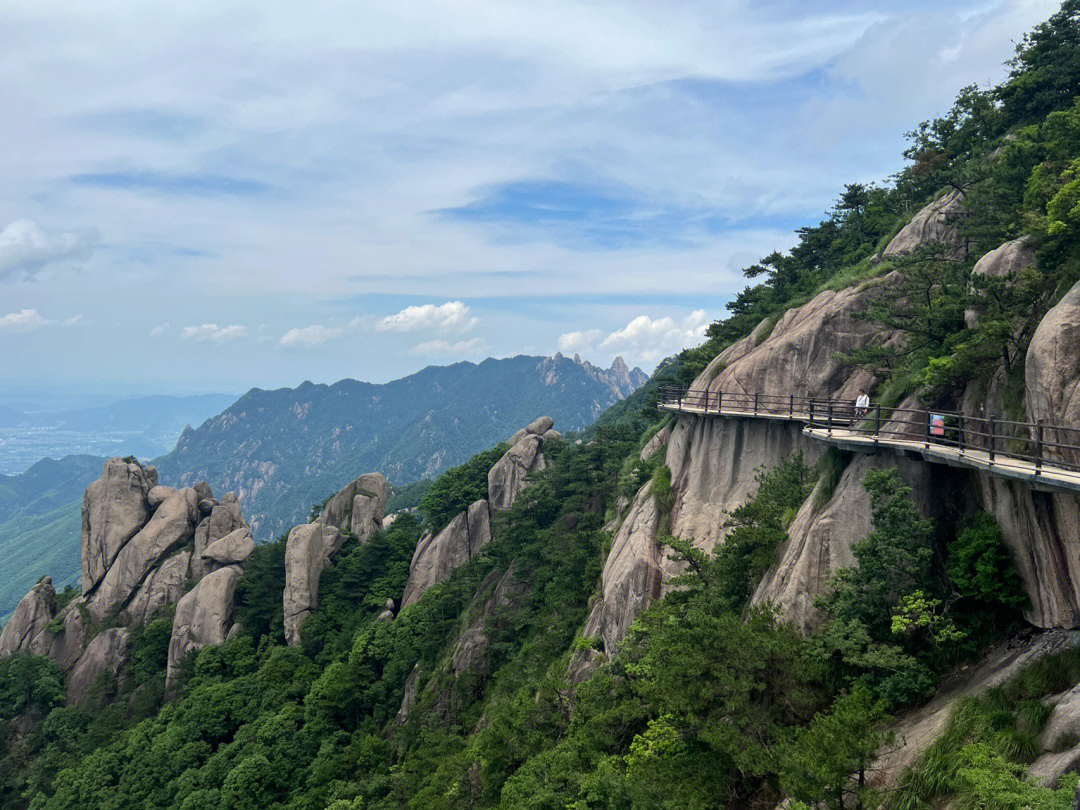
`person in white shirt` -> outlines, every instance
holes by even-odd
[[[856,419],[861,419],[868,413],[870,405],[870,400],[868,395],[866,392],[862,392],[857,397],[855,405],[855,413]]]

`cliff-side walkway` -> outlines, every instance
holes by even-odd
[[[699,391],[671,387],[662,389],[658,407],[663,411],[739,419],[760,419],[801,423],[803,435],[847,451],[873,453],[882,449],[934,463],[972,469],[995,476],[1021,481],[1038,490],[1080,493],[1080,428],[1018,421],[931,409],[889,408],[873,402],[868,408],[856,409],[854,401],[789,395],[783,396],[749,392]]]

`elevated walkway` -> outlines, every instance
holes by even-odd
[[[971,469],[1002,478],[1020,481],[1038,491],[1080,493],[1080,428],[1013,421],[991,417],[974,417],[953,411],[886,408],[877,403],[857,413],[854,401],[742,392],[703,392],[674,388],[664,388],[658,406],[663,411],[736,419],[753,419],[800,423],[806,437],[849,452],[874,453],[884,450],[933,463]]]

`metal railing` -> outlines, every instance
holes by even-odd
[[[1022,422],[994,416],[975,416],[957,411],[934,409],[890,408],[872,402],[868,408],[858,409],[855,400],[760,393],[692,390],[669,386],[661,389],[659,404],[670,410],[778,418],[800,421],[815,429],[846,431],[875,439],[891,439],[956,449],[961,457],[972,450],[985,452],[991,464],[1010,459],[1032,464],[1037,476],[1045,466],[1076,472],[1080,470],[1080,428],[1046,424],[1042,421]]]

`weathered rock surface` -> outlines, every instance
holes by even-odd
[[[1080,634],[1062,630],[1027,632],[996,645],[975,664],[962,667],[951,674],[928,703],[899,717],[893,728],[896,734],[895,744],[883,753],[870,771],[872,787],[888,787],[907,768],[913,765],[945,728],[950,714],[958,699],[979,694],[1008,680],[1021,669],[1045,656],[1063,651],[1080,643]]]
[[[831,497],[820,510],[815,509],[817,490],[803,504],[788,530],[788,539],[778,549],[778,562],[766,572],[751,599],[751,605],[771,604],[777,606],[779,617],[804,633],[814,632],[823,624],[825,617],[814,605],[814,599],[827,591],[830,578],[840,569],[857,564],[850,548],[872,532],[871,498],[862,483],[866,474],[873,470],[896,468],[905,482],[912,486],[916,504],[924,515],[929,514],[935,499],[930,470],[918,462],[886,455],[858,455],[853,458],[842,474]]]
[[[329,548],[337,549],[340,532],[334,527],[325,526],[319,521],[309,524],[303,524],[293,528],[287,539],[285,560],[286,582],[283,595],[285,636],[288,644],[295,646],[301,642],[300,629],[302,624],[317,602],[319,579],[327,561]]]
[[[422,538],[415,551],[410,567],[410,573],[401,602],[402,609],[417,601],[427,589],[434,585],[447,580],[455,569],[476,555],[491,539],[490,516],[488,502],[482,499],[471,504],[467,510],[459,514],[443,529],[436,535],[429,534]]]
[[[0,657],[5,657],[14,653],[27,651],[34,640],[54,618],[56,613],[56,604],[55,591],[50,577],[43,577],[19,603],[0,634]]]
[[[478,590],[478,594],[490,593],[480,607],[476,615],[459,638],[452,655],[452,670],[455,675],[470,672],[480,675],[486,674],[490,662],[489,631],[492,622],[497,621],[496,612],[513,607],[528,590],[528,584],[515,578],[515,566],[511,565],[505,572],[493,571]]]
[[[1080,426],[1080,281],[1044,317],[1034,333],[1027,354],[1025,371],[1027,416],[1032,423],[1041,419],[1052,425]],[[1044,439],[1049,442],[1079,444],[1076,431],[1058,436],[1055,431],[1047,430]],[[1061,458],[1075,464],[1080,463],[1080,451],[1057,451]]]
[[[665,447],[670,436],[672,427],[670,422],[662,427],[656,434],[652,436],[642,449],[640,456],[640,460],[644,462],[653,456],[656,452]]]
[[[147,501],[148,505],[151,510],[155,509],[175,492],[175,488],[162,485],[155,485],[147,494]]]
[[[184,595],[177,604],[172,633],[169,645],[166,684],[175,685],[181,661],[192,650],[223,643],[232,624],[231,620],[236,586],[243,574],[238,566],[229,566],[209,573],[200,580],[193,590]]]
[[[491,508],[496,511],[504,511],[511,508],[517,496],[527,485],[527,476],[531,473],[545,468],[546,463],[541,449],[542,441],[541,436],[530,432],[517,441],[510,448],[488,472],[488,491]]]
[[[1001,278],[1018,274],[1035,263],[1036,259],[1034,247],[1029,237],[1023,237],[1007,242],[981,257],[972,270],[973,274],[996,278]],[[982,312],[977,308],[968,308],[964,314],[965,323],[968,328],[974,328]]]
[[[966,243],[955,227],[955,222],[963,213],[963,193],[952,190],[923,208],[901,230],[889,243],[881,254],[885,258],[894,258],[910,255],[927,245],[936,244],[945,246],[945,256],[952,258],[966,256]]]
[[[78,608],[80,600],[76,599],[63,613],[63,621],[59,631],[55,633],[50,629],[44,629],[35,637],[30,645],[30,652],[50,658],[65,672],[69,672],[76,664],[83,652],[88,634],[88,629],[82,613]]]
[[[199,523],[195,532],[195,544],[192,562],[192,576],[197,579],[204,575],[208,570],[203,555],[208,547],[230,533],[246,526],[239,505],[234,497],[231,501],[225,501],[213,507],[208,516]]]
[[[245,526],[237,529],[209,545],[201,555],[209,570],[214,570],[218,567],[244,563],[255,549],[255,545],[250,530]]]
[[[184,488],[176,492],[160,505],[148,522],[123,546],[86,606],[95,621],[100,622],[113,610],[126,604],[150,571],[167,556],[181,547],[192,538],[199,515],[197,494],[193,488]]]
[[[148,574],[123,612],[122,617],[125,624],[132,625],[147,621],[159,610],[165,606],[175,604],[180,597],[190,572],[191,565],[191,553],[183,550],[165,560],[162,564]]]
[[[613,540],[601,577],[601,596],[590,611],[583,633],[587,637],[601,636],[603,643],[603,652],[610,656],[616,652],[618,645],[625,637],[633,621],[661,595],[665,562],[662,547],[656,542],[661,520],[661,508],[649,482],[639,491]]]
[[[315,522],[294,527],[288,537],[286,547],[286,582],[283,597],[286,642],[295,646],[301,642],[300,626],[317,604],[319,580],[324,569],[345,541],[348,531],[363,543],[381,529],[389,490],[386,480],[380,473],[362,475],[341,489],[326,504],[320,516]]]
[[[146,523],[150,515],[150,506],[146,497],[156,484],[156,470],[151,481],[142,465],[119,458],[111,458],[104,465],[102,476],[87,488],[82,509],[82,590],[85,595],[100,583],[121,550]]]
[[[101,632],[93,638],[69,675],[67,681],[66,705],[84,704],[103,674],[107,674],[110,680],[115,680],[119,675],[128,655],[130,632],[127,628],[111,628]]]

